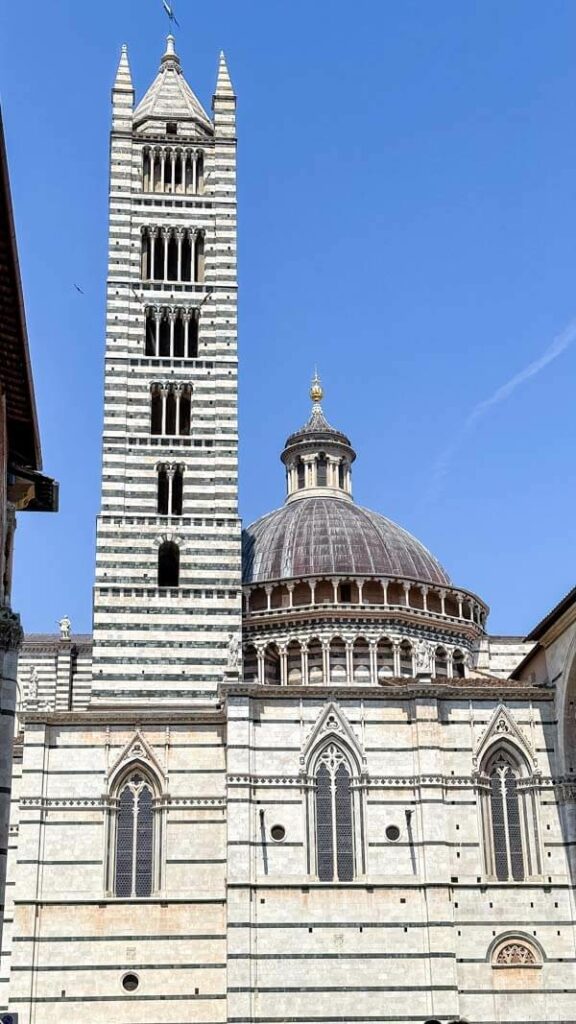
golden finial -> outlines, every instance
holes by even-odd
[[[310,397],[314,403],[318,403],[322,401],[324,394],[320,379],[316,369],[315,371],[310,390]]]

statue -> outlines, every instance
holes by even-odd
[[[27,688],[27,700],[36,700],[38,695],[38,672],[36,666],[31,666],[29,670],[29,678]]]
[[[420,673],[429,673],[431,670],[431,649],[429,643],[424,640],[419,640],[415,645],[416,671]]]
[[[228,649],[228,671],[237,672],[239,668],[239,646],[238,641],[235,635],[231,633],[229,634]]]
[[[66,615],[57,621],[60,629],[60,640],[71,640],[71,619]]]

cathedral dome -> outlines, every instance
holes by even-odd
[[[343,498],[327,495],[304,497],[266,515],[248,527],[243,534],[243,583],[247,584],[323,575],[391,576],[450,587],[450,579],[440,564],[417,539],[387,518]]]

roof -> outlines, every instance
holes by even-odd
[[[445,586],[451,585],[448,575],[431,553],[414,537],[395,523],[378,514],[339,497],[326,495],[303,497],[297,502],[289,503],[254,522],[243,532],[243,580],[245,584],[320,575],[356,575],[392,576]]]
[[[167,40],[167,49],[162,59],[158,75],[136,108],[133,121],[140,123],[151,118],[166,119],[176,121],[180,119],[195,121],[212,133],[213,127],[212,122],[182,74],[179,58],[175,51],[174,38],[170,35]]]
[[[2,115],[0,110],[0,381],[5,389],[6,397],[9,456],[11,461],[36,469],[41,469],[41,453],[21,281],[14,224]]]

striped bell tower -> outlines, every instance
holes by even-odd
[[[122,53],[112,93],[109,244],[101,512],[98,518],[94,603],[93,702],[198,702],[214,696],[219,681],[236,673],[241,624],[241,564],[237,490],[236,100],[223,53],[220,59],[211,119],[183,76],[173,37],[169,35],[157,78],[136,107],[126,46]]]

